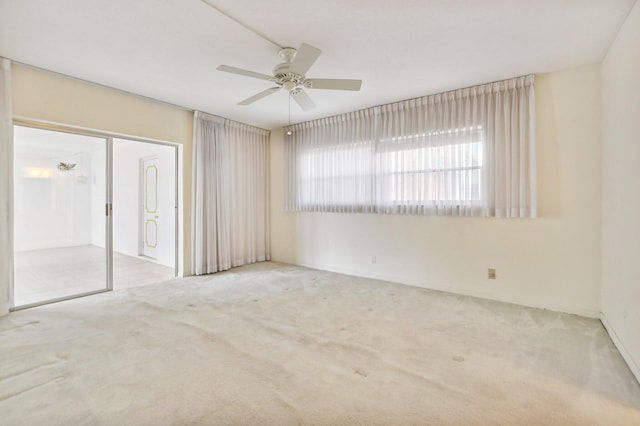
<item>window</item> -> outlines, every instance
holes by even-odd
[[[374,203],[373,193],[374,181],[374,162],[375,150],[373,142],[365,142],[356,144],[334,145],[310,149],[300,155],[298,166],[298,182],[300,190],[300,203],[312,210],[318,205],[329,205],[337,207],[356,206],[361,210],[367,210],[373,207]]]
[[[424,207],[434,207],[441,203],[457,204],[468,203],[480,205],[483,194],[482,187],[484,140],[484,133],[480,125],[475,128],[464,128],[399,138],[395,138],[387,149],[383,148],[379,154],[381,190],[381,198],[388,201],[389,205],[410,205]]]
[[[459,215],[532,218],[536,216],[535,103],[532,75],[404,101],[289,126],[285,138],[285,204],[288,211],[359,212]]]
[[[322,206],[331,206],[338,209],[354,208],[358,211],[376,211],[379,206],[391,209],[407,206],[419,208],[434,208],[441,204],[457,205],[461,203],[480,205],[482,196],[483,136],[482,126],[394,138],[376,143],[371,141],[345,144],[331,144],[303,151],[298,158],[298,183],[300,204],[309,210],[315,210]]]

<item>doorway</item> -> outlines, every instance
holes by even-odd
[[[114,257],[113,288],[118,289],[150,284],[176,277],[177,253],[176,237],[177,223],[177,150],[174,146],[116,138],[113,141],[113,243]]]
[[[12,309],[21,309],[121,288],[150,284],[177,276],[178,209],[177,180],[178,150],[176,146],[157,142],[119,138],[69,129],[15,124],[14,129],[14,275],[12,289]],[[154,226],[143,226],[146,221],[154,221]]]

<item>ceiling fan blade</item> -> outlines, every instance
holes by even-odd
[[[248,105],[273,93],[274,93],[282,88],[280,87],[273,87],[263,91],[244,100],[238,103],[238,105]]]
[[[291,69],[300,75],[304,76],[309,69],[321,54],[321,50],[305,43],[302,43],[300,47],[297,51],[296,55],[291,65]]]
[[[344,90],[359,91],[362,84],[362,80],[346,79],[306,79],[304,82],[304,88],[317,89]]]
[[[303,89],[297,89],[289,93],[290,95],[296,102],[304,111],[308,111],[315,108],[315,104],[308,95]]]
[[[273,80],[273,77],[268,75],[259,73],[230,66],[226,65],[221,65],[217,67],[217,70],[246,76],[266,80]]]

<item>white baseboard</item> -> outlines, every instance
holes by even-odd
[[[355,269],[336,267],[311,263],[298,263],[298,265],[306,267],[360,277],[382,280],[426,289],[465,296],[477,297],[477,298],[507,303],[538,309],[548,310],[553,312],[566,313],[596,319],[600,319],[600,311],[595,309],[583,308],[575,306],[568,306],[545,304],[546,305],[535,304],[521,298],[507,298],[496,295],[489,295],[478,292],[469,291],[469,289],[459,289],[440,286],[393,274],[377,273]]]
[[[606,318],[603,312],[600,315],[600,319],[603,325],[608,333],[614,344],[620,353],[635,377],[640,384],[640,368],[629,352],[624,345],[622,341]]]

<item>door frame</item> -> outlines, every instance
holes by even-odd
[[[169,146],[175,148],[175,223],[174,276],[178,277],[181,269],[179,266],[181,234],[182,227],[179,226],[180,222],[181,211],[179,202],[181,193],[179,183],[183,181],[179,174],[181,154],[180,145],[175,143],[91,129],[77,126],[61,124],[27,117],[14,116],[13,125],[68,133],[105,139],[106,147],[105,223],[106,278],[105,288],[28,304],[15,307],[14,294],[14,277],[13,270],[15,260],[13,250],[11,254],[11,271],[9,283],[9,311],[11,312],[72,299],[113,291],[113,221],[112,217],[113,207],[113,139],[120,139]],[[13,225],[10,230],[10,240],[13,241]],[[13,164],[13,157],[10,163]]]
[[[174,171],[175,175],[174,196],[174,227],[175,231],[174,264],[174,277],[184,276],[181,273],[182,270],[180,262],[182,258],[183,229],[181,225],[182,213],[182,209],[180,203],[182,197],[182,193],[181,189],[183,181],[181,174],[182,170],[181,165],[182,157],[181,146],[180,144],[145,138],[135,137],[124,135],[117,135],[113,134],[113,139],[117,140],[139,142],[165,146],[174,148]],[[140,179],[144,179],[140,175],[138,184],[139,188],[141,184]],[[145,158],[157,157],[155,154]],[[139,256],[141,252],[140,247],[138,247]],[[138,220],[140,223],[140,216]]]

